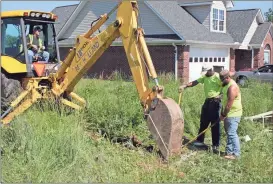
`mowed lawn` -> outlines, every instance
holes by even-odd
[[[1,146],[2,150],[1,165],[2,181],[8,183],[26,183],[31,182],[36,183],[40,182],[49,183],[65,182],[78,183],[103,182],[200,182],[273,182],[273,161],[272,157],[273,143],[273,134],[262,128],[261,124],[242,120],[238,131],[241,138],[248,134],[252,140],[248,142],[241,141],[241,147],[242,155],[240,160],[230,161],[208,151],[195,151],[185,148],[182,155],[172,158],[167,165],[162,163],[157,154],[156,150],[150,153],[141,148],[129,149],[123,145],[111,142],[109,138],[118,137],[124,137],[135,135],[147,145],[154,144],[153,140],[148,139],[150,134],[144,120],[136,89],[134,83],[121,80],[106,81],[95,79],[83,79],[76,87],[75,91],[87,100],[88,106],[86,110],[79,112],[60,109],[51,104],[42,106],[35,105],[15,120],[9,128],[1,128]],[[244,116],[249,116],[273,110],[273,93],[271,84],[252,83],[248,88],[241,88],[244,112]],[[199,86],[184,90],[182,101],[182,108],[184,113],[185,125],[184,135],[191,139],[198,133],[201,106],[204,100],[203,87]],[[165,95],[178,101],[178,89],[179,83],[174,81],[172,76],[167,75],[160,78],[160,82],[165,88]],[[226,136],[222,128],[221,150],[224,151]],[[206,143],[210,144],[211,139],[209,130],[206,134]],[[103,138],[98,132],[105,133]]]

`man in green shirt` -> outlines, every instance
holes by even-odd
[[[204,91],[206,99],[202,107],[200,122],[199,134],[203,131],[208,127],[210,123],[215,125],[211,128],[212,136],[212,140],[213,150],[217,150],[218,151],[220,143],[220,114],[221,104],[220,95],[222,84],[218,73],[214,72],[212,67],[210,66],[204,65],[202,68],[202,76],[198,79],[185,85],[180,86],[179,91],[181,91],[188,87],[192,87],[195,86],[200,83],[205,85],[204,86]],[[198,137],[196,142],[194,142],[194,145],[199,146],[205,145],[204,144],[205,133]]]
[[[227,140],[226,151],[227,155],[224,157],[227,159],[235,159],[240,156],[240,142],[237,133],[238,126],[242,115],[242,111],[241,94],[239,87],[236,83],[235,81],[230,78],[230,74],[228,70],[224,70],[220,72],[220,78],[223,84],[223,90],[222,88],[223,98],[223,107],[221,111],[221,115],[220,120],[224,121],[224,125],[225,131],[227,135]]]

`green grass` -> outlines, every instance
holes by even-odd
[[[56,108],[49,110],[46,105],[42,110],[39,105],[34,106],[25,113],[14,120],[11,127],[1,129],[1,145],[3,153],[1,160],[2,168],[2,181],[8,183],[42,182],[46,183],[69,182],[87,183],[94,182],[273,182],[273,162],[272,158],[273,136],[262,129],[261,125],[243,120],[239,126],[239,136],[249,135],[252,140],[248,142],[241,142],[242,155],[240,160],[234,161],[228,161],[216,155],[206,151],[199,151],[194,155],[183,161],[180,157],[172,158],[168,165],[161,163],[155,152],[149,153],[141,149],[130,150],[119,144],[111,143],[108,138],[103,138],[97,133],[99,129],[107,133],[108,137],[137,135],[141,140],[145,140],[150,135],[144,120],[136,89],[133,83],[122,81],[119,77],[114,81],[90,80],[83,80],[77,85],[76,92],[88,101],[87,111],[67,113],[63,108],[60,113]],[[256,115],[273,109],[272,99],[273,95],[270,85],[254,83],[248,88],[242,88],[242,97],[244,109],[244,116]],[[198,131],[200,112],[204,97],[202,85],[187,89],[183,94],[182,105],[185,121],[185,129],[184,134],[189,137],[194,137]],[[165,88],[165,95],[178,101],[178,83],[173,80],[173,76],[165,76],[160,78],[160,82]],[[222,128],[221,150],[224,150],[226,136]],[[210,130],[206,135],[206,142],[210,144]],[[191,153],[191,150],[185,149],[182,157]]]

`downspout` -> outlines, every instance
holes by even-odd
[[[251,59],[252,57],[251,62],[251,67],[253,70],[254,64],[254,51],[253,47],[251,47],[252,51],[252,54]]]
[[[172,43],[173,47],[174,45],[175,51],[175,62],[174,60],[175,64],[175,80],[179,79],[178,78],[178,58],[177,60],[178,54],[177,49],[177,45],[174,44],[176,43]]]

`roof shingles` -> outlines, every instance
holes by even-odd
[[[173,1],[146,1],[146,4],[168,24],[184,41],[188,42],[192,41],[205,42],[232,44],[235,42],[243,43],[242,42],[259,10],[260,9],[237,10],[227,11],[227,33],[222,33],[212,32],[203,25],[201,24],[182,7],[179,6],[177,1],[171,0]],[[57,7],[51,11],[58,15],[58,20],[59,24],[56,24],[56,32],[58,33],[62,28],[71,16],[79,4],[66,6]],[[260,44],[263,40],[270,27],[271,23],[264,23],[259,25],[250,43],[251,44]],[[148,41],[180,40],[178,36],[175,38],[169,38],[169,36],[165,38],[159,37],[153,37],[149,36],[144,38]],[[75,39],[69,39],[61,41],[62,44],[71,44]]]
[[[237,42],[242,43],[253,21],[259,10],[257,9],[253,9],[251,10],[239,10],[227,11],[227,31],[230,33],[236,43]]]
[[[147,4],[155,11],[166,21],[168,22],[179,35],[183,37],[184,40],[189,41],[194,41],[222,43],[233,43],[233,38],[227,33],[222,33],[212,32],[203,25],[201,24],[195,19],[186,11],[183,8],[178,5],[177,1],[147,1]]]
[[[250,44],[262,44],[272,24],[271,22],[266,22],[262,24],[261,24],[257,27],[256,31],[253,36],[250,42]]]
[[[56,14],[58,17],[58,22],[55,26],[56,34],[60,33],[59,32],[68,20],[78,5],[79,4],[75,4],[75,5],[62,6],[54,8],[52,11],[52,13]]]

